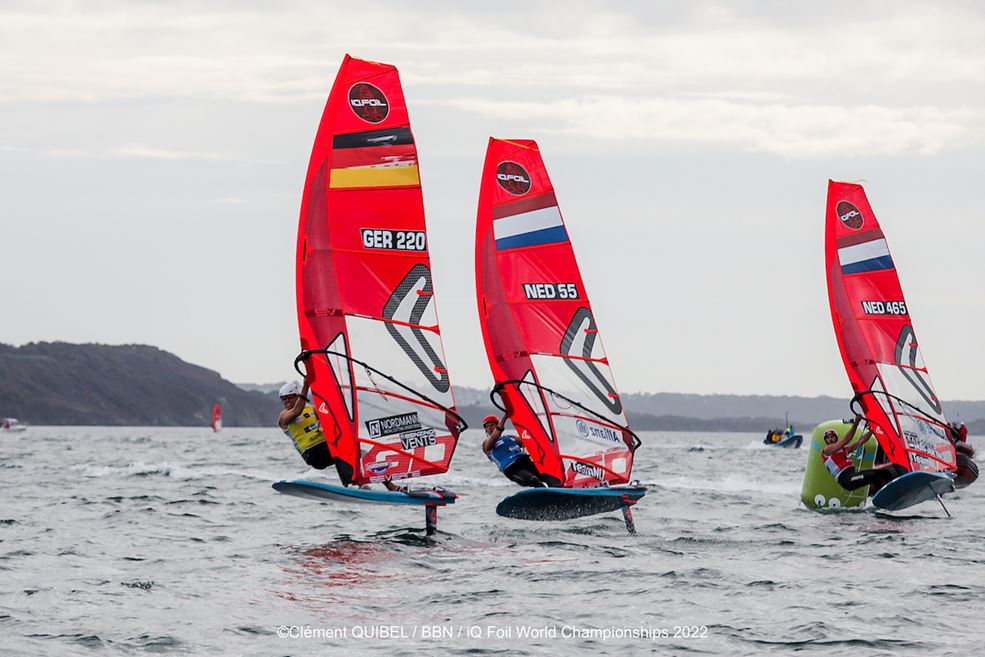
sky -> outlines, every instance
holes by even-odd
[[[401,2],[22,2],[6,0],[0,7],[0,343],[51,341],[152,344],[240,383],[291,379],[298,343],[294,288],[294,255],[299,206],[308,158],[324,103],[344,54],[395,64],[400,72],[419,152],[435,289],[448,367],[455,385],[491,387],[475,306],[473,241],[479,179],[488,137],[537,139],[551,176],[618,385],[622,391],[849,396],[850,391],[831,325],[823,267],[823,231],[827,180],[862,181],[890,244],[925,360],[942,399],[983,399],[985,283],[985,8],[976,2],[520,2],[474,3]]]

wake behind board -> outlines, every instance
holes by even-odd
[[[629,508],[645,495],[647,488],[640,486],[627,487],[585,488],[572,489],[564,488],[529,488],[503,499],[497,506],[496,511],[499,516],[526,520],[541,521],[566,520],[619,510],[623,510],[626,516],[627,528],[633,533],[632,516],[628,514]]]
[[[905,474],[891,481],[879,490],[872,498],[873,506],[883,510],[896,511],[933,499],[942,494],[955,491],[952,477],[945,473],[937,472],[916,471]]]
[[[289,495],[325,502],[361,503],[366,504],[391,504],[407,506],[425,506],[426,534],[429,536],[437,530],[437,507],[454,504],[458,496],[454,492],[437,489],[419,489],[406,492],[370,490],[344,487],[303,480],[283,480],[273,483],[272,487],[279,492]]]

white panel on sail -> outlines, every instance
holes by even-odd
[[[596,413],[617,426],[625,426],[627,422],[617,397],[612,397],[607,391],[615,388],[610,368],[604,363],[584,361],[540,354],[530,355],[542,387],[559,393]],[[545,393],[550,412],[568,413],[584,416],[585,412],[558,396]],[[620,412],[613,412],[612,406],[619,406]],[[581,375],[574,371],[572,365],[580,371]]]
[[[439,447],[443,456],[445,447],[433,445],[435,436],[447,435],[446,414],[443,409],[433,407],[412,392],[364,366],[353,361],[352,369],[357,390],[360,437],[406,450],[421,448]],[[416,360],[406,353],[390,334],[384,321],[353,317],[348,321],[354,359],[388,364],[386,374],[412,390],[422,393],[438,404],[449,407],[454,404],[450,386],[444,391],[439,390],[421,370],[422,365],[431,361]],[[435,334],[424,331],[423,335],[439,358],[443,359],[440,341]]]
[[[926,373],[920,372],[921,379],[914,379],[914,371],[905,371],[893,364],[881,363],[877,366],[886,389],[888,393],[905,401],[906,405],[890,398],[900,433],[908,449],[913,449],[932,454],[949,462],[952,451],[944,427],[947,422],[943,414],[937,411],[924,395],[930,396],[931,400],[937,399]],[[920,410],[915,410],[906,404]],[[934,420],[928,422],[928,417]]]
[[[379,320],[349,316],[348,321],[352,358],[374,364],[387,364],[381,370],[407,387],[444,406],[451,407],[454,403],[450,385],[443,390],[435,386],[433,379],[440,378],[447,382],[447,373],[436,371],[445,361],[440,336],[432,331],[422,330],[412,338],[413,354],[418,356],[417,361],[399,345],[388,331],[387,323]],[[376,384],[379,389],[408,395],[407,390],[381,377],[376,377]],[[432,353],[440,359],[440,363],[434,363],[421,346],[418,336],[427,342]],[[366,382],[360,380],[360,387]],[[430,371],[427,376],[424,369]]]

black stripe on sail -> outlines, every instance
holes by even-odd
[[[413,136],[409,128],[388,128],[390,129],[375,130],[353,133],[335,135],[333,139],[333,148],[340,149],[414,144]]]

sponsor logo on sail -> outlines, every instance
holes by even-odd
[[[581,436],[585,438],[593,438],[608,442],[618,443],[621,439],[620,433],[608,427],[595,425],[591,425],[580,419],[575,422],[576,429]]]
[[[891,316],[900,316],[907,315],[907,310],[905,301],[890,301],[868,300],[862,300],[861,305],[864,314],[868,315]]]
[[[858,230],[863,226],[864,220],[862,215],[855,205],[846,201],[840,201],[836,206],[836,213],[840,220],[848,227],[854,230]]]
[[[386,461],[384,462],[379,462],[367,465],[367,468],[371,473],[379,475],[384,473],[396,464],[392,462]]]
[[[432,428],[426,428],[415,431],[400,434],[400,439],[404,450],[412,450],[433,445],[437,443],[435,432]]]
[[[502,188],[509,193],[515,195],[520,196],[528,193],[531,187],[531,181],[530,176],[526,169],[519,164],[511,161],[503,161],[497,166],[496,175],[497,181]]]
[[[355,84],[350,88],[348,96],[350,107],[357,117],[370,123],[379,123],[387,118],[389,111],[389,105],[386,97],[380,89],[369,83],[360,82]]]
[[[408,431],[422,429],[416,412],[403,414],[370,420],[365,422],[370,437],[373,438],[396,434]]]
[[[604,470],[598,466],[594,466],[578,461],[572,462],[572,469],[577,473],[581,475],[594,478],[600,480],[604,480]]]

